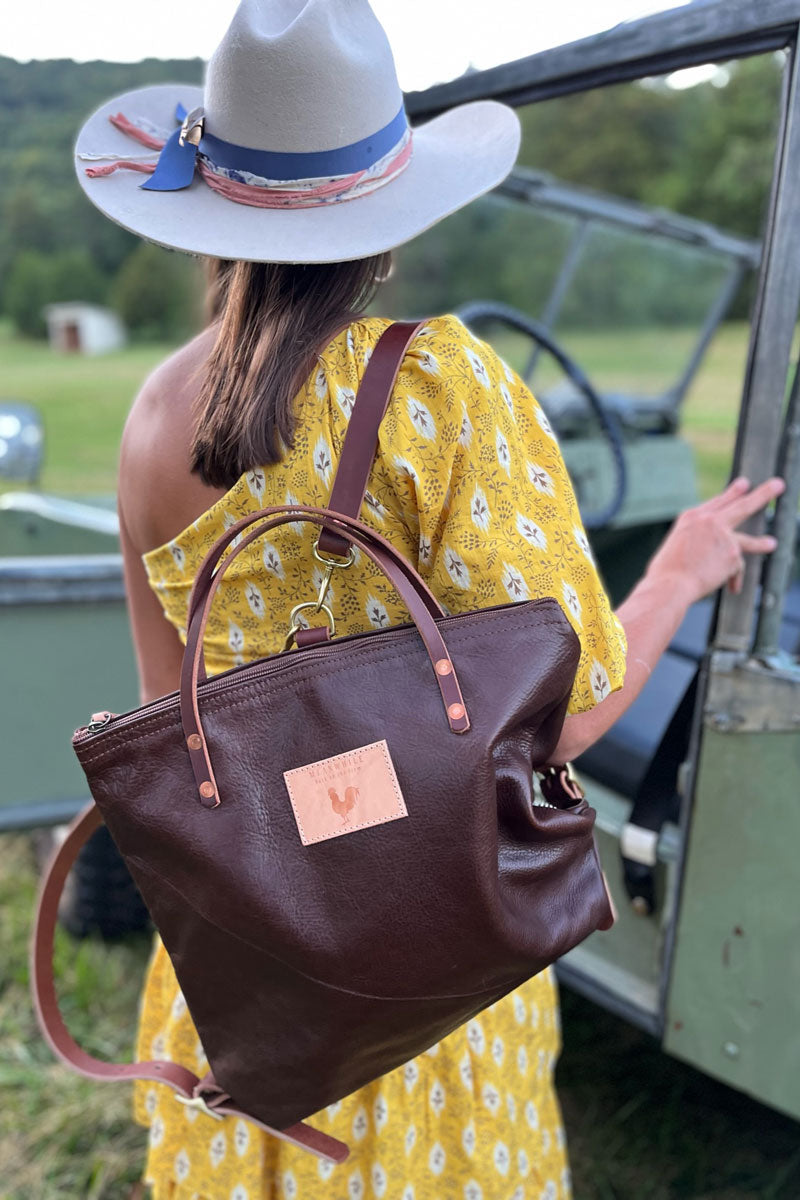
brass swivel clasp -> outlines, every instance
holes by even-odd
[[[313,547],[314,558],[325,568],[316,601],[301,602],[291,610],[289,628],[283,647],[284,651],[291,649],[297,634],[302,627],[299,616],[303,611],[311,609],[316,613],[322,612],[326,618],[331,638],[335,636],[335,620],[330,607],[325,603],[331,584],[334,571],[338,569],[345,569],[352,565],[355,559],[354,547],[349,547],[346,558],[332,557],[321,554],[317,540]]]

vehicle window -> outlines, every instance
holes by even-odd
[[[392,288],[396,307],[407,312],[444,311],[477,300],[500,301],[543,323],[590,378],[605,402],[632,431],[683,431],[695,451],[699,495],[708,496],[724,483],[730,468],[746,355],[762,228],[772,176],[784,55],[771,54],[537,103],[519,109],[524,134],[518,168],[499,190],[398,252]],[[528,380],[565,438],[582,432],[587,414],[572,386],[547,354],[536,352],[528,336],[488,322],[484,333]]]

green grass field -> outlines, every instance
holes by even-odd
[[[170,346],[147,344],[96,358],[63,355],[49,350],[43,343],[19,341],[0,328],[0,396],[34,403],[44,416],[47,442],[45,466],[40,485],[44,490],[64,494],[88,494],[114,491],[117,449],[125,416],[135,393],[151,369],[169,352]],[[724,484],[730,463],[747,346],[747,326],[734,324],[721,328],[688,397],[684,412],[684,430],[695,451],[701,495],[706,496]],[[569,350],[601,388],[648,394],[670,385],[694,343],[691,331],[677,330],[639,330],[613,337],[603,333],[574,335],[566,342]],[[525,348],[511,341],[501,347],[516,367],[525,361]],[[556,378],[548,372],[545,383]]]
[[[558,1072],[570,1146],[577,1200],[796,1200],[800,1195],[800,1133],[797,1124],[665,1057],[653,1041],[568,992],[563,997],[565,1052]],[[91,1084],[55,1064],[37,1032],[27,993],[27,945],[38,870],[29,837],[0,836],[0,1200],[123,1200],[140,1174],[146,1135],[130,1121],[128,1086]],[[56,356],[41,345],[17,342],[0,330],[0,395],[36,403],[44,415],[48,442],[41,487],[48,491],[86,495],[114,490],[116,451],[125,414],[139,383],[168,350],[166,346],[134,347],[102,359]],[[58,944],[58,973],[69,1025],[96,1054],[129,1057],[134,1034],[136,1003],[149,950],[148,936],[109,946],[94,942],[75,943],[62,931]],[[708,495],[725,482],[729,467],[746,349],[746,328],[735,324],[721,330],[688,399],[683,426],[696,451],[701,494]],[[664,380],[686,351],[690,336],[678,330],[613,339],[599,334],[573,339],[569,348],[603,387],[647,389]]]

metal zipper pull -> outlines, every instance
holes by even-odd
[[[115,714],[108,711],[102,711],[97,713],[92,714],[90,721],[86,728],[87,733],[94,733],[108,725],[110,721],[114,718]]]

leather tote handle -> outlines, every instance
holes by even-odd
[[[59,902],[67,876],[81,848],[103,821],[96,804],[91,803],[73,822],[50,862],[41,888],[31,946],[31,981],[35,1009],[42,1034],[56,1056],[73,1069],[91,1079],[112,1081],[142,1079],[170,1085],[179,1098],[216,1116],[237,1116],[257,1125],[272,1135],[321,1157],[340,1163],[348,1157],[348,1146],[303,1122],[283,1130],[277,1130],[236,1108],[209,1071],[202,1079],[177,1063],[157,1060],[131,1063],[106,1062],[90,1055],[75,1042],[66,1027],[59,1009],[53,974],[53,949]]]
[[[409,345],[427,321],[396,322],[387,327],[376,344],[362,379],[348,425],[328,506],[333,511],[357,518],[360,513],[377,446],[379,427],[388,407],[397,375]],[[347,538],[329,529],[323,529],[318,538],[318,548],[324,555],[347,556],[350,543]]]
[[[210,548],[197,571],[188,604],[187,631],[191,628],[197,610],[204,605],[214,576],[215,569],[227,550],[239,535],[256,523],[279,511],[293,511],[297,508],[328,514],[330,510],[297,505],[263,509],[247,515],[230,526]],[[432,616],[436,618],[444,615],[441,606],[428,586],[409,561],[397,552],[395,547],[370,527],[359,522],[359,529],[366,531],[372,538],[378,540],[412,582],[418,594]],[[201,681],[206,677],[202,650],[198,677]],[[224,570],[236,555],[228,555]],[[253,538],[248,537],[246,544],[250,544]],[[330,514],[336,516],[344,514]]]
[[[262,515],[272,518],[256,526],[224,559],[215,573],[202,604],[196,603],[189,626],[181,673],[180,702],[182,724],[201,803],[208,807],[216,807],[220,801],[198,705],[198,681],[204,634],[214,596],[228,566],[255,539],[272,529],[288,523],[303,521],[345,532],[349,541],[358,546],[383,572],[396,588],[407,607],[427,650],[441,694],[450,728],[455,733],[466,733],[470,723],[453,663],[428,604],[431,594],[421,577],[388,541],[360,521],[324,509],[302,506],[281,506],[262,510]],[[444,616],[442,609],[436,603],[437,615]],[[254,524],[254,518],[245,518],[248,524]]]

